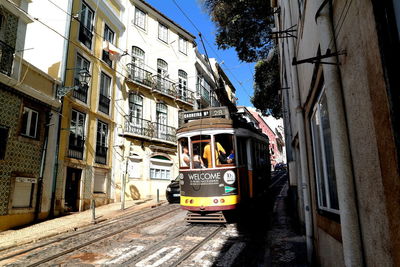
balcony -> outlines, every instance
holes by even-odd
[[[177,95],[177,91],[175,87],[175,83],[167,79],[162,77],[161,75],[157,75],[156,78],[157,82],[155,87],[153,89],[158,92],[171,97],[175,98]]]
[[[173,127],[157,123],[154,123],[154,138],[155,138],[171,142],[176,142],[176,129]]]
[[[130,63],[128,65],[127,63],[128,73],[129,71],[128,75],[129,79],[133,81],[152,88],[155,83],[153,78],[153,74],[152,73]]]
[[[110,102],[110,98],[107,97],[101,94],[99,96],[99,109],[98,107],[99,111],[100,111],[106,114],[109,114]]]
[[[197,84],[196,100],[197,98],[203,106],[210,106],[211,102],[210,91],[205,88],[205,87],[200,84]]]
[[[107,162],[107,155],[108,147],[98,144],[96,145],[95,162],[101,164],[106,164]]]
[[[13,55],[15,51],[15,49],[4,42],[0,40],[0,72],[1,72],[9,76],[11,75],[12,66],[13,62]]]
[[[132,116],[127,115],[126,117],[125,115],[125,132],[128,133],[138,136],[146,137],[150,139],[152,138],[154,132],[152,122],[141,118],[137,118]]]
[[[183,102],[187,103],[191,105],[194,105],[194,96],[193,92],[190,91],[186,89],[181,89],[179,85],[178,88],[177,99]]]
[[[169,142],[176,143],[176,128],[172,127],[147,120],[140,118],[132,117],[128,115],[125,116],[124,135],[132,136],[137,137],[141,137],[145,139],[152,140],[156,139]]]
[[[91,49],[93,35],[92,31],[87,28],[81,23],[80,25],[79,34],[79,39],[84,45],[90,49]]]
[[[69,137],[68,157],[82,160],[83,158],[84,144],[85,140],[80,136],[76,136],[75,134],[71,133]]]
[[[80,86],[78,90],[73,90],[73,94],[72,94],[74,98],[79,100],[85,103],[87,103],[87,99],[88,87],[87,85],[83,86]]]

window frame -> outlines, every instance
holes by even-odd
[[[107,74],[103,71],[101,71],[100,76],[99,90],[99,94],[104,96],[110,99],[111,91],[112,77]],[[108,88],[104,88],[105,84],[105,78],[107,78],[109,79]],[[106,94],[103,93],[106,92]]]
[[[70,129],[70,134],[74,134],[76,139],[80,136],[82,138],[83,142],[85,142],[86,122],[86,113],[81,112],[75,109],[73,109],[71,110]],[[74,118],[73,113],[75,112],[76,114],[75,119],[77,119],[75,122],[75,130],[73,131],[71,125],[72,127],[72,122]],[[78,125],[79,123],[79,118],[81,117],[83,118],[83,122],[82,125]],[[78,132],[78,126],[80,127],[82,131],[82,135],[79,135]]]
[[[146,21],[147,13],[145,12],[141,9],[135,6],[134,21],[134,25],[138,27],[143,30],[146,30]],[[141,20],[143,23],[143,25],[140,24]],[[143,17],[138,17],[138,15],[140,15]]]
[[[158,39],[163,42],[167,44],[168,44],[169,34],[169,28],[164,24],[160,22],[158,22]]]
[[[178,43],[178,50],[185,55],[189,54],[187,53],[188,49],[188,40],[185,38],[181,36],[179,36]]]
[[[1,138],[0,139],[0,160],[5,160],[7,149],[7,145],[9,134],[9,127],[1,125],[0,126],[0,138],[4,134],[4,138]]]
[[[36,139],[38,138],[38,126],[40,117],[40,113],[37,111],[29,107],[25,106],[24,108],[23,106],[23,112],[21,120],[21,130],[20,134],[25,137]],[[31,135],[30,133],[32,125],[31,126],[32,120],[32,114],[36,113],[36,121],[34,131],[34,135]],[[28,117],[26,123],[26,125],[24,125],[24,115],[27,109],[28,111]],[[23,130],[25,127],[25,132],[23,132]]]
[[[334,169],[335,163],[333,162],[333,175],[335,180],[336,188],[332,188],[329,178],[327,167],[327,153],[325,150],[326,142],[331,142],[331,140],[325,140],[323,132],[323,128],[321,116],[320,111],[320,104],[322,100],[325,93],[325,87],[323,84],[322,89],[317,98],[311,113],[310,119],[311,141],[312,145],[313,157],[314,174],[316,190],[317,200],[317,207],[319,211],[327,212],[331,214],[340,215],[340,207],[338,202],[338,209],[332,208],[331,189],[336,190],[336,197],[338,193],[337,190],[337,184],[335,171]],[[319,120],[319,124],[317,125],[318,129],[315,129],[313,125],[314,119]],[[320,162],[317,161],[317,158],[320,158]],[[325,205],[323,202],[323,197],[325,200]],[[329,116],[329,110],[326,116]],[[333,160],[333,155],[331,155],[332,159]],[[329,126],[330,128],[330,121]]]
[[[88,46],[79,39],[80,33],[78,35],[78,40],[85,46],[89,49],[92,49],[93,43],[93,33],[94,29],[95,11],[84,1],[82,1],[80,16],[79,21],[82,26],[86,29],[92,33],[90,45]],[[89,18],[88,14],[91,13],[91,19],[89,23],[88,19]],[[79,31],[81,31],[81,28],[79,28]]]

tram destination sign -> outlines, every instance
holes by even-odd
[[[226,107],[222,107],[220,108],[216,108],[201,110],[185,112],[183,114],[183,119],[185,120],[200,119],[204,118],[221,117],[226,117],[229,113],[227,108]]]

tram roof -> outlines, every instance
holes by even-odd
[[[237,114],[230,114],[228,107],[211,107],[213,108],[201,109],[193,111],[188,111],[180,112],[179,116],[180,122],[180,126],[177,130],[177,133],[181,133],[199,130],[204,129],[216,129],[243,128],[264,136],[266,139],[270,139],[258,129],[246,121]]]

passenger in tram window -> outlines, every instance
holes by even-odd
[[[180,160],[181,162],[180,166],[183,167],[189,167],[190,159],[188,148],[189,147],[185,146],[183,148],[183,153],[181,155]]]
[[[193,164],[194,168],[205,168],[204,164],[199,154],[195,152],[193,158]]]
[[[234,155],[234,151],[232,148],[229,155],[227,158],[227,163],[229,163],[229,164],[234,162],[235,154]]]
[[[210,148],[211,147],[211,143],[209,143],[204,147],[203,158],[205,158],[207,160],[208,168],[211,168],[212,166],[212,156]],[[221,163],[219,155],[221,154],[224,156],[226,156],[226,154],[225,150],[219,142],[216,142],[215,154],[216,156],[216,165],[221,165]]]

